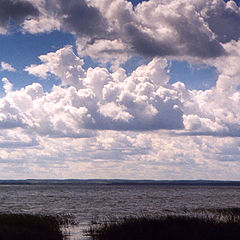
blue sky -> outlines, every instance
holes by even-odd
[[[240,10],[238,1],[208,0],[189,1],[183,0],[160,1],[156,0],[143,1],[109,0],[73,0],[66,2],[62,0],[36,1],[17,0],[19,5],[17,9],[13,0],[0,0],[0,7],[6,13],[0,17],[0,106],[0,178],[121,178],[144,179],[228,179],[239,180],[240,132],[240,69],[238,65],[240,58]]]
[[[63,47],[68,44],[73,45],[75,44],[74,36],[70,34],[57,31],[53,31],[55,32],[44,34],[46,33],[41,33],[36,35],[28,34],[24,34],[20,32],[15,32],[8,35],[0,35],[0,39],[1,43],[0,48],[1,56],[0,60],[11,64],[18,71],[14,72],[7,72],[9,71],[0,72],[0,77],[9,77],[14,84],[14,89],[19,89],[28,85],[34,82],[40,82],[44,85],[44,89],[49,90],[53,84],[59,83],[52,78],[51,77],[51,81],[42,81],[42,79],[37,78],[26,73],[24,70],[25,67],[31,64],[36,64],[41,63],[37,56],[51,52]]]

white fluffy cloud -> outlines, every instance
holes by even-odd
[[[65,48],[61,49],[54,53],[48,53],[47,55],[43,55],[38,58],[43,62],[41,65],[32,65],[28,67],[25,68],[25,70],[32,74],[46,79],[48,74],[53,74],[59,78],[61,79],[62,85],[67,86],[73,86],[77,88],[81,88],[81,78],[85,77],[85,73],[83,69],[82,70],[83,61],[74,54],[71,46],[66,46]]]
[[[69,104],[73,106],[74,111],[80,108],[83,110],[81,123],[77,127],[85,129],[139,130],[170,129],[181,129],[185,131],[180,134],[236,136],[240,136],[240,129],[239,122],[240,116],[239,110],[240,94],[238,88],[240,84],[239,77],[239,70],[236,64],[240,58],[237,47],[238,43],[234,41],[225,45],[229,57],[219,58],[212,62],[219,72],[219,75],[216,87],[204,91],[200,90],[188,90],[183,83],[179,82],[174,84],[169,84],[168,67],[168,63],[165,59],[155,58],[146,65],[140,66],[127,77],[124,69],[118,68],[115,72],[111,73],[105,68],[96,67],[86,70],[82,69],[83,61],[73,53],[72,49],[68,46],[55,52],[40,57],[44,64],[31,66],[26,68],[29,73],[44,77],[48,74],[53,74],[59,77],[63,86],[73,86],[65,89],[59,87],[55,89],[62,93],[61,97],[68,98]],[[51,94],[57,95],[54,89]]]
[[[84,107],[75,108],[71,102],[77,93],[75,88],[63,89],[59,87],[55,87],[51,93],[44,93],[41,85],[36,83],[35,83],[17,91],[7,91],[5,97],[1,99],[1,115],[0,124],[1,128],[6,129],[20,127],[26,131],[35,132],[41,135],[47,135],[51,137],[74,137],[72,138],[90,137],[94,135],[92,132],[81,128],[81,125],[90,118],[87,114],[87,109]],[[9,83],[5,79],[5,85]],[[9,89],[6,86],[5,89]]]
[[[10,65],[10,64],[3,61],[1,63],[1,69],[0,70],[3,71],[7,71],[14,72],[17,70],[15,68]]]
[[[240,58],[239,45],[239,41],[232,41],[224,45],[228,56],[218,58],[207,63],[215,66],[219,74],[217,82],[215,87],[211,89],[203,91],[189,91],[189,101],[186,101],[185,105],[184,124],[187,129],[196,130],[200,130],[204,134],[208,134],[211,132],[216,135],[221,135],[240,136],[240,114],[239,110],[240,104],[240,93],[239,89],[240,83],[240,74],[238,64]],[[186,90],[183,90],[184,94],[186,94]]]
[[[127,130],[175,129],[183,128],[182,112],[180,108],[181,103],[177,98],[177,92],[167,85],[169,78],[166,73],[167,64],[166,60],[155,58],[147,65],[137,68],[130,76],[126,76],[125,70],[120,68],[116,72],[111,73],[105,68],[90,68],[85,72],[82,67],[83,61],[77,57],[69,46],[68,46],[54,53],[50,53],[39,58],[44,62],[40,65],[34,65],[26,68],[26,71],[37,76],[45,77],[49,74],[54,74],[62,80],[62,86],[72,86],[65,88],[55,87],[49,95],[58,97],[57,101],[62,103],[62,107],[66,108],[65,104],[71,106],[72,110],[70,115],[79,122],[78,127],[85,129],[104,129]],[[78,116],[74,116],[77,112]]]
[[[202,0],[194,1],[175,0],[167,1],[163,1],[153,0],[140,3],[133,10],[132,3],[123,0],[119,1],[111,1],[105,0],[103,1],[86,1],[92,6],[96,7],[107,21],[109,34],[103,38],[101,36],[95,39],[88,38],[86,41],[79,40],[79,55],[83,54],[90,55],[91,57],[100,60],[102,55],[103,62],[112,57],[113,61],[114,51],[118,56],[122,55],[122,62],[131,54],[138,54],[149,57],[159,56],[197,58],[201,59],[217,57],[226,54],[222,44],[230,41],[239,39],[239,32],[240,12],[239,8],[234,1],[223,2],[223,0],[209,1]],[[125,52],[120,46],[125,46]],[[113,41],[117,42],[111,47]]]

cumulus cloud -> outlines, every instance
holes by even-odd
[[[223,44],[231,41],[239,39],[239,30],[240,10],[236,3],[232,0],[225,2],[221,0],[212,1],[208,0],[188,1],[181,0],[161,1],[155,0],[145,1],[133,8],[132,3],[125,0],[113,1],[106,0],[100,1],[94,1],[84,0],[78,1],[74,0],[68,1],[44,0],[34,1],[30,0],[26,1],[20,0],[10,1],[2,0],[0,3],[5,12],[1,16],[1,32],[5,31],[10,20],[18,23],[22,23],[22,31],[31,33],[48,32],[55,30],[62,30],[73,33],[77,38],[77,44],[79,56],[90,56],[94,59],[103,63],[112,62],[116,65],[123,63],[130,57],[136,55],[141,55],[149,57],[157,57],[161,56],[176,57],[187,57],[203,59],[214,58],[226,54]]]
[[[3,61],[1,63],[1,69],[0,70],[3,71],[7,71],[14,72],[17,70],[15,68],[10,65],[10,64]]]
[[[27,32],[33,34],[50,32],[55,30],[59,30],[61,29],[61,25],[59,21],[54,17],[56,16],[47,15],[46,13],[44,14],[37,18],[38,19],[34,18],[27,19],[23,22],[22,27],[24,33],[26,33]]]
[[[118,51],[119,54],[126,58],[126,53],[137,54],[149,57],[161,56],[176,57],[182,58],[189,57],[202,59],[209,58],[213,58],[226,54],[222,44],[238,38],[237,28],[239,21],[239,8],[232,0],[226,3],[222,0],[212,1],[177,1],[173,0],[169,1],[160,1],[154,0],[143,2],[134,8],[131,3],[123,0],[119,1],[106,1],[87,1],[91,6],[95,6],[101,13],[108,22],[108,29],[112,30],[109,38],[95,39],[91,42],[91,38],[87,41],[78,40],[79,54],[82,55],[81,50],[89,50],[88,54],[94,58],[94,53],[98,52],[98,58],[99,60],[100,48],[103,55],[103,59],[106,59],[107,51],[111,53],[109,41],[117,40],[127,46],[125,53]],[[232,27],[220,28],[222,22],[224,26],[228,24]],[[112,51],[117,50],[112,46]]]
[[[68,103],[72,108],[70,115],[79,120],[79,127],[89,129],[139,130],[166,129],[176,129],[183,128],[182,112],[180,108],[181,103],[177,98],[176,92],[167,85],[169,78],[166,73],[167,61],[155,58],[147,65],[137,68],[131,75],[127,77],[124,69],[119,68],[116,72],[111,73],[105,68],[98,67],[89,69],[85,71],[82,67],[83,61],[77,57],[69,46],[55,52],[40,57],[44,64],[30,66],[25,69],[31,74],[44,77],[49,73],[58,76],[62,81],[62,86],[71,85],[71,87],[65,89],[58,87],[54,88],[48,97],[53,96],[60,97],[58,101],[62,102],[62,107],[67,108],[64,104]],[[64,101],[60,98],[67,98]],[[69,118],[65,120],[71,122]]]
[[[240,136],[240,123],[239,125],[240,117],[239,109],[240,103],[240,93],[239,89],[240,83],[238,63],[240,59],[239,45],[239,41],[232,41],[224,45],[228,56],[218,58],[213,61],[208,61],[207,63],[216,67],[219,74],[216,87],[203,91],[191,90],[193,91],[187,91],[185,87],[181,87],[181,97],[184,104],[184,116],[183,116],[185,128],[192,131],[192,134],[203,134],[208,135],[210,134],[218,136]]]
[[[6,32],[6,30],[11,21],[12,21],[18,24],[23,22],[26,17],[35,17],[39,15],[39,11],[37,9],[33,4],[28,1],[18,0],[1,0],[0,3],[1,14],[0,15],[0,25],[2,29],[2,33]]]
[[[13,85],[9,82],[7,78],[2,78],[3,86],[3,87],[5,91],[5,93],[11,92],[12,90]]]
[[[129,46],[125,43],[118,39],[119,40],[104,40],[102,39],[96,40],[90,44],[89,43],[89,38],[78,38],[76,42],[78,54],[81,57],[87,56],[91,56],[92,59],[102,64],[112,63],[112,69],[117,69],[121,64],[125,62],[132,56],[132,52]]]
[[[98,61],[103,63],[110,62],[116,66],[121,64],[134,55],[141,55],[147,57],[171,57],[201,59],[215,58],[226,54],[223,44],[231,41],[239,39],[239,30],[240,11],[235,2],[231,0],[227,2],[220,0],[212,1],[208,0],[188,1],[180,0],[161,1],[155,0],[145,1],[133,8],[132,3],[125,0],[113,1],[105,0],[101,1],[77,0],[65,1],[48,0],[36,1],[29,0],[40,13],[39,17],[33,17],[24,21],[23,26],[23,31],[32,33],[45,32],[49,32],[55,30],[62,30],[70,32],[76,36],[78,52],[79,56],[89,56]]]
[[[226,95],[230,95],[230,96],[235,93],[238,89],[240,85],[240,80],[239,73],[240,75],[240,70],[238,66],[238,63],[240,59],[240,51],[239,49],[240,45],[240,41],[234,41],[234,40],[224,45],[228,54],[226,57],[222,57],[215,60],[214,63],[208,62],[208,64],[214,64],[219,72],[219,76],[216,87],[219,93]]]
[[[88,5],[85,1],[86,0],[78,0],[80,1],[71,0],[67,1],[61,0],[60,3],[60,7],[61,11],[60,14],[64,15],[63,22],[63,27],[77,34],[82,34],[93,37],[100,36],[104,36],[106,33],[106,28],[104,19],[97,8]]]
[[[100,1],[95,1],[83,0],[79,1],[73,0],[70,1],[42,0],[35,1],[11,0],[8,6],[5,0],[1,0],[2,7],[6,10],[2,16],[1,32],[5,31],[11,18],[15,22],[22,23],[22,31],[31,33],[50,32],[54,30],[62,30],[73,34],[78,38],[76,42],[79,56],[89,56],[98,61],[104,63],[111,62],[115,68],[135,55],[141,55],[147,57],[167,57],[201,59],[212,59],[226,54],[224,44],[239,39],[239,30],[240,10],[236,3],[232,0],[226,2],[222,0],[218,0],[212,1],[208,0],[188,1],[180,0],[161,1],[155,0],[145,1],[133,8],[132,3],[125,0],[113,1],[106,0]]]
[[[77,35],[78,36],[86,36],[95,37],[100,35],[103,36],[107,33],[106,30],[106,24],[103,18],[98,9],[89,5],[83,0],[78,1],[74,0],[67,1],[61,0],[60,1],[56,0],[32,1],[28,0],[37,8],[41,15],[38,18],[26,19],[23,24],[23,31],[30,32],[30,33],[49,32],[55,30],[63,30]]]
[[[239,116],[239,110],[240,96],[238,88],[240,84],[239,79],[239,70],[237,63],[240,58],[238,42],[233,41],[226,45],[228,56],[218,58],[213,61],[209,62],[217,68],[219,75],[216,87],[204,91],[200,90],[189,90],[183,83],[179,82],[173,84],[169,84],[168,68],[170,67],[166,59],[155,58],[146,65],[140,66],[127,77],[124,69],[118,68],[115,72],[111,73],[105,68],[98,67],[85,70],[82,67],[84,61],[74,54],[70,46],[68,46],[53,53],[41,56],[42,64],[30,66],[25,69],[30,73],[39,76],[45,77],[49,74],[55,74],[61,81],[61,85],[68,88],[55,87],[50,95],[57,97],[57,101],[62,103],[62,108],[67,109],[63,104],[71,105],[72,109],[67,117],[61,116],[67,121],[72,122],[71,118],[78,119],[79,123],[74,129],[94,129],[129,130],[133,131],[140,130],[173,129],[178,129],[184,131],[177,134],[192,135],[240,136]],[[78,117],[73,116],[78,112]],[[60,118],[56,116],[53,118]]]
[[[73,138],[90,137],[94,135],[92,132],[80,127],[85,118],[90,118],[86,115],[87,109],[83,107],[76,108],[71,105],[71,92],[75,93],[72,88],[65,90],[59,87],[55,87],[52,92],[48,94],[43,92],[42,85],[35,83],[17,91],[13,91],[8,87],[9,83],[6,79],[4,79],[5,89],[7,89],[5,97],[1,98],[0,105],[1,110],[0,119],[0,128],[5,129],[17,128],[18,127],[23,129],[32,133],[35,132],[41,135],[48,135],[51,137],[71,137]],[[67,102],[69,102],[69,107]]]
[[[207,23],[209,27],[216,36],[218,41],[224,43],[228,42],[232,40],[238,40],[240,36],[240,29],[239,25],[240,19],[240,10],[235,1],[231,0],[230,0],[226,2],[219,0],[215,1],[211,1],[207,2],[208,3],[204,5],[200,4],[200,13],[201,15]]]
[[[67,46],[64,48],[59,50],[54,53],[48,53],[47,55],[43,55],[38,58],[43,62],[41,65],[32,65],[28,67],[25,68],[25,71],[28,71],[30,74],[38,76],[42,78],[47,78],[48,74],[53,74],[59,78],[61,79],[62,85],[69,86],[73,86],[77,88],[81,87],[81,80],[85,75],[85,73],[82,67],[83,63],[84,64],[83,60],[78,57],[73,53],[72,48],[71,46]]]

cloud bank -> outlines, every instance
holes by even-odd
[[[208,58],[214,58],[226,54],[223,44],[239,38],[239,29],[240,11],[238,6],[233,0],[226,2],[222,0],[211,1],[207,0],[189,1],[179,0],[162,1],[154,0],[140,3],[134,9],[132,3],[125,0],[113,1],[106,0],[100,1],[94,1],[85,0],[77,1],[73,0],[69,1],[44,0],[23,2],[19,0],[17,4],[29,4],[29,10],[32,3],[34,11],[25,11],[28,15],[33,14],[23,22],[23,31],[27,31],[31,33],[48,32],[55,29],[62,30],[73,33],[77,37],[78,53],[81,56],[91,56],[92,58],[102,62],[116,59],[115,53],[117,54],[118,62],[124,62],[131,55],[142,55],[148,57],[159,57],[163,56],[174,57],[185,57],[205,59]],[[34,17],[39,11],[39,16]],[[25,16],[23,13],[19,16]]]
[[[164,129],[185,131],[181,134],[200,135],[233,136],[240,137],[240,128],[239,121],[240,117],[239,108],[240,94],[238,88],[240,84],[239,77],[239,69],[236,63],[240,56],[238,42],[234,44],[230,42],[226,48],[229,53],[229,57],[223,57],[215,60],[215,65],[220,73],[218,79],[216,87],[208,90],[188,90],[183,83],[179,82],[173,84],[169,83],[168,69],[169,65],[167,59],[155,58],[146,65],[140,66],[128,76],[123,68],[118,68],[115,72],[111,72],[105,68],[101,67],[83,69],[84,60],[75,55],[71,46],[67,46],[54,52],[39,57],[43,64],[27,66],[25,70],[34,75],[45,78],[50,74],[59,78],[60,86],[54,86],[50,93],[44,92],[42,86],[36,83],[18,91],[11,91],[11,84],[7,79],[3,79],[6,95],[2,100],[2,119],[1,124],[2,128],[22,127],[32,129],[43,135],[57,136],[92,137],[92,130],[143,131]],[[232,67],[229,70],[229,63]],[[235,55],[231,54],[232,50]]]
[[[210,1],[210,0],[187,1],[181,0],[160,1],[154,0],[143,2],[134,7],[131,2],[124,0],[108,1],[110,0],[96,1],[82,0],[78,1],[74,0],[69,1],[45,0],[32,1],[12,0],[7,5],[7,1],[3,0],[0,3],[5,11],[0,20],[2,29],[6,32],[11,20],[20,26],[23,32],[28,32],[33,34],[60,30],[74,34],[77,40],[78,56],[89,56],[102,63],[110,62],[112,64],[118,65],[135,55],[139,55],[147,57],[163,57],[193,59],[212,59],[227,54],[223,45],[233,40],[237,41],[239,38],[239,30],[240,10],[236,3],[232,0],[225,2],[221,0]]]
[[[131,75],[127,77],[124,69],[120,68],[115,72],[111,73],[105,68],[95,67],[97,68],[89,68],[86,72],[82,67],[83,61],[74,54],[71,47],[68,46],[54,53],[50,53],[39,58],[44,62],[40,65],[33,65],[26,68],[29,73],[40,76],[45,77],[49,74],[54,74],[62,80],[61,84],[67,88],[55,87],[49,95],[60,96],[68,99],[63,102],[59,98],[58,101],[63,103],[62,107],[66,108],[67,101],[72,109],[71,114],[72,118],[78,119],[79,127],[87,129],[141,130],[166,129],[176,129],[183,128],[182,112],[180,108],[180,103],[176,95],[175,91],[170,89],[167,84],[169,78],[166,73],[167,61],[159,59],[154,59],[147,65],[137,68]]]

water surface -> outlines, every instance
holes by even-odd
[[[181,213],[185,211],[193,211],[197,209],[239,207],[240,193],[240,187],[220,186],[173,186],[151,185],[104,185],[99,184],[93,185],[89,184],[71,185],[0,185],[0,212],[25,213],[38,213],[56,215],[54,214],[72,215],[80,226],[72,229],[72,239],[85,239],[80,232],[82,228],[86,228],[92,220],[105,219],[109,217],[123,217],[127,216]]]

